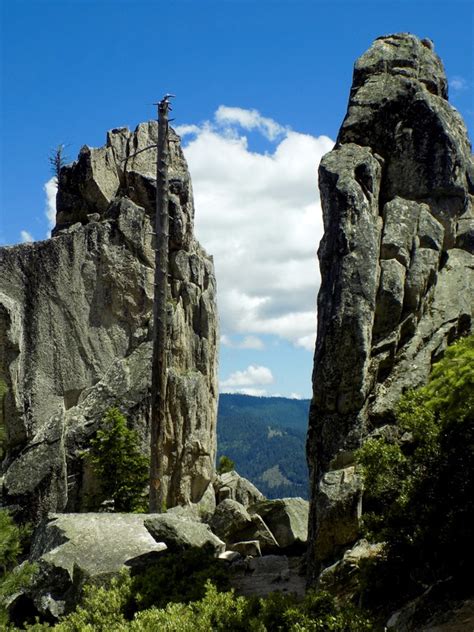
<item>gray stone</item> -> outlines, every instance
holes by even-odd
[[[231,567],[232,573],[230,577],[230,583],[238,595],[257,596],[266,596],[271,593],[279,592],[296,595],[303,598],[305,591],[305,580],[300,571],[300,558],[289,558],[284,555],[266,555],[262,557],[254,557],[234,563]]]
[[[219,554],[218,559],[228,563],[230,564],[235,561],[240,559],[242,557],[241,554],[236,551],[233,551],[229,550],[227,551],[222,552],[224,553]]]
[[[84,514],[53,514],[35,532],[31,549],[30,560],[38,565],[39,571],[32,586],[25,591],[36,607],[39,613],[57,617],[69,609],[76,603],[83,585],[86,581],[103,579],[116,575],[122,570],[132,565],[145,564],[147,560],[153,560],[166,549],[166,545],[155,541],[143,524],[148,516],[144,514]]]
[[[274,536],[279,546],[283,549],[296,546],[307,546],[309,502],[300,498],[285,498],[283,499],[259,501],[249,507],[249,514],[259,514]]]
[[[144,525],[156,542],[164,542],[170,551],[180,551],[192,548],[208,548],[217,556],[225,550],[225,545],[210,529],[208,525],[179,516],[166,513],[152,516],[147,516],[144,521]]]
[[[361,480],[355,467],[351,466],[340,470],[332,470],[325,473],[320,482],[316,499],[319,510],[324,519],[319,522],[318,541],[319,548],[318,552],[322,559],[330,559],[338,554],[350,544],[356,540],[360,533],[360,523],[362,508]]]
[[[360,595],[362,591],[362,587],[360,583],[360,573],[362,566],[370,560],[374,560],[381,557],[383,553],[384,543],[371,544],[366,540],[363,539],[358,542],[349,550],[345,552],[341,560],[323,570],[319,576],[318,587],[320,590],[329,592],[341,600],[354,603]]]
[[[472,159],[466,129],[458,112],[447,102],[447,83],[441,60],[435,55],[432,44],[405,33],[380,37],[356,63],[348,109],[334,149],[321,160],[319,178],[325,232],[319,248],[321,283],[318,299],[318,325],[307,449],[311,483],[308,566],[310,583],[316,582],[320,567],[333,563],[345,548],[357,540],[360,511],[360,482],[354,472],[348,477],[355,450],[376,427],[393,423],[396,404],[404,390],[426,384],[433,362],[438,359],[449,342],[472,331],[474,318],[474,267],[470,232],[472,228]]]
[[[262,555],[259,540],[248,540],[250,541],[234,542],[231,546],[233,551],[237,552],[240,556],[247,557],[249,556],[254,557],[258,557]]]
[[[90,506],[87,499],[98,484],[82,455],[108,407],[117,406],[124,412],[131,426],[139,433],[144,453],[149,451],[149,403],[151,380],[151,326],[154,266],[153,234],[155,150],[132,155],[139,149],[156,144],[156,122],[140,124],[134,133],[124,128],[109,132],[106,146],[99,149],[83,148],[74,164],[62,168],[57,199],[57,223],[50,240],[0,249],[0,349],[0,377],[8,388],[0,421],[5,424],[8,442],[4,483],[6,502],[22,506],[26,518],[35,520],[51,511],[82,511]],[[168,308],[169,343],[166,421],[160,450],[164,466],[163,488],[167,507],[199,502],[213,480],[216,446],[217,387],[217,320],[213,263],[193,236],[194,208],[190,178],[177,135],[171,132],[171,222],[169,303]]]
[[[233,470],[217,476],[214,485],[218,502],[230,498],[237,501],[246,507],[256,501],[265,499],[263,494],[249,481]]]
[[[262,552],[270,552],[278,549],[278,543],[266,524],[258,514],[250,515],[246,508],[237,501],[231,499],[227,499],[218,504],[210,522],[210,526],[214,533],[224,540],[228,546],[232,547],[235,542],[246,540],[257,540],[260,544]]]

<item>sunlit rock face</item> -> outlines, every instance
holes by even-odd
[[[318,331],[314,361],[313,392],[308,439],[308,457],[312,485],[310,519],[310,583],[315,580],[322,565],[332,563],[357,537],[361,512],[360,481],[354,466],[354,450],[373,429],[392,420],[395,405],[404,390],[426,383],[433,362],[441,356],[448,343],[473,330],[474,260],[473,162],[466,129],[458,112],[448,103],[446,76],[431,42],[408,34],[379,37],[355,65],[348,109],[334,149],[320,162],[319,177],[325,232],[318,251],[322,280],[318,301]]]
[[[81,454],[108,407],[119,406],[140,435],[144,451],[149,449],[149,410],[151,375],[151,336],[154,270],[153,229],[154,224],[156,149],[137,152],[158,142],[156,122],[140,124],[132,134],[127,128],[109,131],[105,147],[97,149],[83,147],[75,163],[61,169],[57,205],[57,223],[50,240],[0,249],[0,378],[8,389],[3,399],[2,420],[7,432],[8,452],[4,465],[4,494],[8,503],[18,505],[34,519],[48,511],[76,511],[84,509],[96,484]],[[160,449],[165,475],[163,482],[167,506],[199,500],[213,477],[216,445],[217,361],[216,285],[212,261],[193,236],[194,211],[191,181],[177,135],[170,133],[170,245],[168,315],[169,339],[165,437]]]

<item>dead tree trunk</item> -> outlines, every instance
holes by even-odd
[[[151,514],[162,512],[165,503],[163,484],[163,455],[159,452],[163,450],[164,436],[167,371],[166,351],[167,343],[167,307],[169,228],[168,201],[168,113],[170,108],[169,99],[170,95],[166,95],[158,105],[158,127],[156,208],[155,227],[155,272],[153,318],[153,347],[151,401],[151,447],[149,510]]]

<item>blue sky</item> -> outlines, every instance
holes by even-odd
[[[309,396],[318,276],[315,255],[321,228],[316,181],[317,162],[336,136],[347,106],[353,63],[378,35],[405,30],[432,39],[449,75],[451,103],[461,112],[471,133],[474,124],[473,9],[471,0],[326,1],[282,0],[186,1],[78,0],[5,0],[1,1],[0,242],[9,245],[28,238],[44,239],[49,231],[44,185],[50,178],[48,153],[61,142],[68,145],[67,152],[72,160],[82,145],[101,146],[108,128],[134,125],[155,115],[152,104],[167,91],[177,94],[174,112],[182,136],[195,188],[197,235],[215,257],[222,318],[221,373],[222,389],[268,394]]]

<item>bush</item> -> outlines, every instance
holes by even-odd
[[[447,349],[444,358],[435,365],[427,385],[403,396],[396,411],[398,426],[409,440],[389,442],[383,439],[369,440],[358,452],[358,460],[361,465],[365,482],[364,502],[369,511],[365,518],[368,535],[373,539],[387,542],[387,567],[384,572],[397,583],[396,590],[409,594],[450,575],[459,576],[473,563],[472,542],[472,527],[474,516],[474,335],[459,341]]]
[[[231,471],[235,469],[235,462],[227,456],[226,455],[222,455],[219,460],[219,463],[216,469],[217,473],[219,474],[223,474]]]
[[[170,602],[176,602],[187,603],[200,600],[205,596],[205,583],[210,580],[221,591],[229,588],[229,575],[227,567],[213,556],[212,552],[199,548],[193,548],[179,553],[169,552],[162,553],[156,563],[132,577],[131,584],[131,597],[127,605],[127,611],[130,615],[137,611],[152,607],[163,607]]]
[[[369,619],[353,606],[338,606],[333,598],[325,593],[309,593],[302,601],[291,595],[276,593],[263,598],[236,596],[234,591],[220,592],[209,580],[202,584],[203,598],[186,604],[170,602],[163,608],[152,607],[129,616],[124,613],[134,590],[133,580],[124,575],[119,579],[112,581],[109,588],[90,586],[86,587],[82,604],[53,628],[57,632],[105,632],[111,630],[122,632],[209,632],[369,632],[374,628]],[[42,632],[49,629],[48,624],[37,624],[25,628],[31,632]]]
[[[113,499],[115,511],[129,512],[146,511],[147,503],[145,489],[149,479],[149,459],[141,453],[137,433],[129,429],[124,416],[117,408],[112,408],[106,414],[102,421],[101,428],[91,442],[89,452],[84,455],[92,464],[98,477],[103,499]]]
[[[19,559],[24,547],[25,541],[29,538],[30,531],[28,527],[18,527],[5,509],[0,510],[0,625],[2,629],[7,629],[8,620],[8,616],[5,605],[8,598],[19,591],[30,583],[36,569],[34,565],[27,563],[17,566]]]

